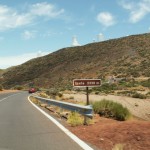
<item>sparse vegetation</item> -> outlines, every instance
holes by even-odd
[[[66,90],[64,89],[72,90],[72,80],[76,78],[97,78],[101,77],[103,79],[110,75],[130,77],[138,77],[142,76],[146,77],[150,77],[150,73],[149,69],[150,63],[150,47],[149,40],[150,34],[143,34],[141,35],[136,35],[123,38],[115,39],[102,42],[93,43],[78,47],[74,47],[66,48],[62,49],[48,55],[31,60],[21,65],[11,68],[3,73],[2,85],[7,88],[11,88],[17,85],[28,85],[32,82],[34,86],[46,88],[52,88],[61,89]],[[114,90],[125,87],[138,86],[134,81],[127,84],[125,82],[119,85],[110,85],[106,84],[101,87],[98,91],[106,93],[110,93]],[[149,87],[149,83],[142,82],[142,86]],[[111,49],[111,55],[109,54]]]
[[[69,99],[74,99],[74,97],[72,96],[70,96]]]
[[[40,92],[40,96],[44,98],[48,98],[48,95],[44,92]]]
[[[112,84],[106,83],[101,86],[96,88],[91,89],[93,90],[91,91],[96,91],[95,95],[96,94],[98,94],[100,92],[107,93],[105,94],[111,93],[115,90],[117,89],[117,85],[116,84]]]
[[[52,89],[48,90],[44,93],[47,95],[54,97],[58,94],[58,90],[56,89]]]
[[[130,116],[131,115],[128,109],[124,107],[120,104],[112,101],[106,100],[105,99],[101,101],[97,101],[92,104],[93,105],[93,109],[95,113],[100,114],[102,116],[104,116],[109,118],[113,118],[117,120],[122,121],[127,120]]]
[[[58,96],[58,98],[62,98],[63,97],[63,93],[61,91],[60,93],[58,89],[48,89],[50,90],[46,90],[45,92],[42,92],[43,97],[47,98],[46,97],[48,98],[49,97],[53,99],[56,99]]]
[[[121,91],[117,92],[117,95],[130,96],[131,98],[134,93],[135,95],[135,92],[130,90],[123,90],[125,91]]]
[[[115,144],[115,146],[111,149],[114,150],[124,150],[124,148],[125,144]]]
[[[69,114],[67,122],[72,126],[75,126],[82,125],[84,120],[83,121],[83,116],[82,118],[80,114],[76,112],[73,112]]]
[[[1,84],[0,86],[0,91],[4,90],[3,89],[3,86]]]
[[[30,97],[31,101],[36,104],[39,105],[41,104],[41,102],[35,98],[34,97]]]
[[[149,99],[150,97],[150,93],[149,91],[146,95]]]
[[[141,84],[142,86],[150,88],[150,77],[148,80],[144,81],[141,82]]]
[[[131,96],[134,98],[146,99],[148,97],[145,95],[140,93],[134,92],[136,93]]]
[[[63,97],[63,94],[59,92],[58,95],[59,97]]]
[[[21,86],[15,86],[14,89],[17,90],[22,90],[25,89]]]

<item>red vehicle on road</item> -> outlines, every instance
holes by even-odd
[[[35,88],[30,88],[29,91],[29,93],[35,93],[36,92]]]

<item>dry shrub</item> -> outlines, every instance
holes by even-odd
[[[40,105],[41,103],[39,100],[33,97],[30,97],[31,101],[35,104]]]
[[[4,86],[0,85],[0,91],[3,91],[3,87]]]
[[[83,118],[84,117],[81,117],[79,113],[75,112],[73,112],[69,114],[67,122],[72,126],[75,126],[82,125],[84,121]]]
[[[117,144],[111,149],[114,150],[123,150],[124,148],[124,144]]]

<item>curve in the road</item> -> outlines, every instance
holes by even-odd
[[[66,134],[79,145],[81,146],[79,147],[81,147],[85,150],[93,150],[93,148],[92,148],[83,141],[76,136],[63,126],[56,120],[52,117],[37,106],[30,100],[30,96],[29,95],[28,99],[32,105],[36,108],[44,115],[56,125]]]
[[[82,150],[80,149],[92,150],[92,148],[85,146],[87,145],[80,146],[68,136],[69,131],[66,130],[66,134],[61,130],[51,121],[44,116],[44,115],[31,105],[27,99],[29,95],[27,92],[20,92],[18,93],[0,94],[0,101],[1,99],[0,106],[0,150],[2,149],[13,150]],[[50,117],[47,116],[49,119]]]

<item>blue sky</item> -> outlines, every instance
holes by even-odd
[[[16,65],[20,64],[32,58],[37,57],[37,55],[44,55],[52,52],[62,48],[71,46],[72,38],[75,34],[80,45],[84,45],[93,42],[94,40],[97,41],[97,35],[101,34],[101,40],[105,40],[122,37],[130,35],[150,32],[150,0],[44,0],[46,1],[38,0],[0,0],[0,68],[5,68]]]

